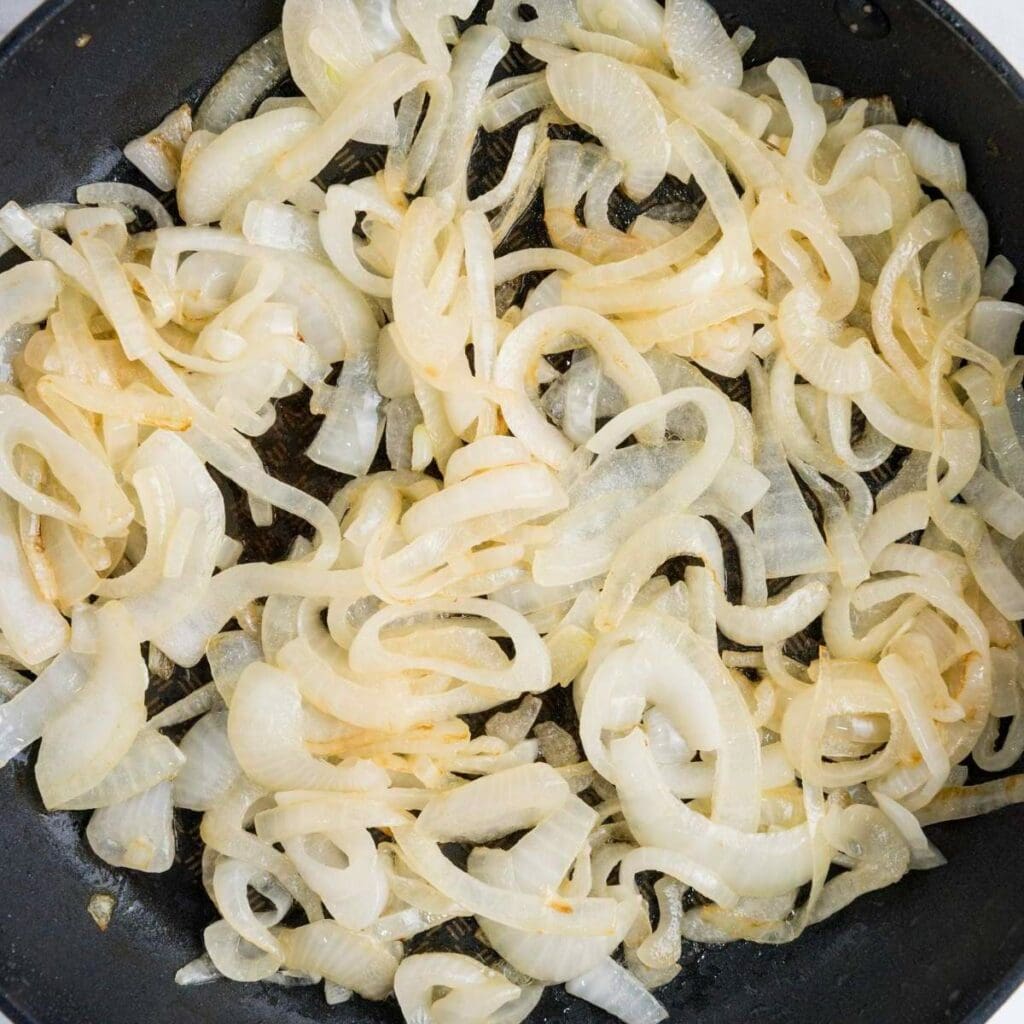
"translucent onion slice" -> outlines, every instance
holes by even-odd
[[[576,3],[571,0],[538,0],[538,3],[529,5],[535,16],[525,16],[521,5],[512,0],[496,0],[487,15],[487,23],[499,29],[513,42],[522,43],[529,38],[563,45],[570,42],[565,29],[566,24],[579,24],[579,16]]]
[[[92,660],[87,680],[67,704],[44,726],[35,776],[46,806],[63,805],[87,792],[100,783],[131,748],[146,719],[144,695],[148,684],[148,672],[139,651],[139,641],[127,612],[116,602],[109,602],[97,611],[97,654]]]
[[[737,89],[744,79],[741,54],[727,34],[714,8],[704,0],[668,0],[664,21],[664,40],[676,74],[689,85],[720,85]]]
[[[727,885],[740,895],[770,896],[785,894],[811,878],[811,837],[806,826],[798,826],[775,833],[742,833],[710,821],[673,797],[658,773],[642,733],[636,729],[630,736],[612,742],[611,751],[623,812],[633,834],[644,844],[677,851],[718,873]]]
[[[89,659],[66,651],[54,658],[32,683],[0,705],[0,765],[5,764],[13,757],[40,737],[47,723],[57,716],[87,681],[89,669]]]
[[[116,481],[109,467],[17,395],[9,393],[0,396],[0,487],[20,504],[41,515],[54,517],[84,530],[93,536],[106,537],[123,535],[132,517],[132,509]],[[51,471],[74,501],[75,505],[51,497],[29,486],[22,480],[13,463],[15,449],[22,446],[36,451],[45,459]]]
[[[0,570],[6,583],[0,595],[0,630],[21,663],[27,666],[39,665],[60,653],[68,643],[69,629],[67,622],[54,605],[42,596],[19,538],[13,502],[4,494],[0,499]]]
[[[372,789],[386,785],[387,779],[382,770],[364,762],[334,766],[309,753],[304,742],[301,700],[294,682],[289,676],[262,663],[254,663],[243,672],[236,686],[228,718],[228,734],[232,748],[242,769],[249,777],[271,789]]]
[[[198,108],[194,121],[196,129],[219,134],[249,113],[261,97],[277,86],[288,73],[289,68],[281,28],[276,28],[241,54],[212,88]]]
[[[67,802],[63,809],[74,810],[107,807],[114,804],[122,803],[175,777],[185,763],[185,756],[170,740],[153,730],[147,729],[142,731],[120,763],[94,788]]]
[[[610,57],[595,53],[585,53],[548,63],[547,82],[558,106],[567,116],[600,139],[612,157],[624,166],[623,188],[630,197],[639,200],[649,195],[664,177],[668,166],[670,147],[664,113],[648,87],[629,67]]]
[[[175,848],[170,781],[165,781],[125,801],[101,808],[93,813],[86,831],[90,846],[101,859],[115,866],[154,873],[168,870],[174,861]]]
[[[285,961],[291,969],[326,978],[368,999],[381,1000],[391,992],[401,950],[395,950],[394,945],[381,943],[365,935],[351,931],[334,921],[325,920],[282,931],[280,941],[285,953]]]
[[[755,421],[760,429],[757,440],[757,468],[771,481],[768,492],[754,510],[754,530],[765,559],[766,575],[770,579],[828,570],[831,558],[789,466],[771,418],[763,412],[759,370],[751,366],[751,377]]]
[[[219,220],[233,202],[241,196],[268,171],[279,157],[286,153],[300,140],[313,132],[321,121],[315,112],[300,108],[286,108],[265,114],[258,119],[242,121],[234,124],[206,146],[183,168],[177,192],[179,210],[186,223],[192,225],[208,224]]]
[[[458,601],[430,599],[409,607],[393,606],[384,608],[367,619],[354,638],[349,651],[350,664],[361,675],[399,670],[441,672],[477,685],[509,692],[516,696],[525,691],[540,692],[551,686],[551,668],[548,653],[536,632],[519,613],[496,602],[471,598]],[[434,617],[440,615],[474,615],[495,623],[509,636],[515,647],[515,658],[509,663],[503,656],[499,665],[447,657],[442,649],[435,655],[428,649],[405,654],[388,646],[381,634],[384,629],[416,615]],[[472,658],[472,648],[460,638],[458,645]]]
[[[608,956],[597,966],[567,983],[566,992],[583,999],[628,1024],[654,1024],[668,1018],[668,1011],[647,990],[634,975]]]
[[[518,1024],[530,1015],[543,990],[541,986],[519,987],[494,970],[465,955],[452,953],[420,953],[406,957],[395,972],[394,991],[405,1020],[436,1024]]]
[[[635,402],[642,402],[659,395],[660,389],[651,370],[614,325],[602,317],[579,307],[561,306],[539,312],[525,321],[505,339],[495,365],[494,380],[496,385],[504,390],[501,403],[504,416],[518,438],[538,456],[557,468],[571,455],[571,445],[563,435],[549,424],[529,400],[525,384],[543,354],[554,347],[568,333],[578,333],[594,348],[605,372]],[[651,444],[660,441],[656,416],[653,425],[644,424],[640,435]]]
[[[192,132],[192,121],[191,110],[186,104],[169,113],[154,130],[130,142],[124,148],[124,155],[133,164],[161,191],[166,192],[175,188],[179,176],[182,152]],[[208,124],[200,126],[209,130]]]
[[[226,795],[240,775],[241,769],[229,743],[227,732],[227,711],[215,711],[202,717],[181,740],[180,749],[185,758],[185,763],[173,780],[173,795],[176,806],[198,811],[208,810]]]
[[[586,27],[597,32],[613,34],[649,51],[658,52],[662,47],[662,27],[665,13],[654,0],[626,0],[622,2],[615,0],[579,0],[577,7]]]
[[[311,888],[324,902],[325,907],[340,924],[355,931],[361,931],[376,922],[388,902],[389,892],[388,878],[372,836],[366,829],[347,828],[334,830],[328,835],[301,836],[284,842],[286,852]]]
[[[779,312],[778,331],[788,358],[808,382],[828,393],[853,394],[865,391],[871,386],[873,352],[866,338],[860,337],[843,347],[831,337],[830,324],[819,316],[820,303],[812,291],[796,289],[782,301]]]

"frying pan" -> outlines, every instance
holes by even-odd
[[[397,1022],[395,1002],[324,1005],[320,989],[220,983],[181,990],[172,982],[176,969],[200,953],[201,930],[214,916],[196,872],[195,815],[180,820],[179,862],[163,876],[111,871],[91,855],[83,838],[84,816],[42,813],[26,755],[0,773],[0,1006],[16,1024],[295,1024],[302,1022]],[[985,1021],[1024,977],[1024,807],[936,827],[929,832],[951,863],[859,900],[788,946],[686,947],[680,978],[659,993],[674,1020],[726,1024],[931,1024]],[[15,197],[22,203],[71,198],[75,184],[114,176],[132,180],[119,146],[154,125],[173,105],[198,99],[240,51],[280,21],[280,0],[51,0],[0,45],[0,200]],[[939,0],[722,0],[716,4],[730,30],[742,22],[756,28],[755,63],[778,54],[802,58],[814,79],[837,84],[853,95],[892,94],[902,120],[917,116],[963,145],[972,187],[994,226],[994,249],[1024,267],[1024,178],[1020,161],[1024,126],[1024,84],[988,42]],[[578,1024],[611,1019],[554,988],[546,993],[534,1019]],[[283,416],[285,428],[264,453],[272,470],[286,466],[305,445],[300,421]],[[111,893],[118,901],[110,928],[101,933],[85,909],[95,892]]]

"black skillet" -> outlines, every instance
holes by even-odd
[[[679,980],[659,993],[675,1020],[719,1024],[924,1024],[985,1021],[1024,977],[1024,807],[930,830],[951,863],[864,898],[787,947],[745,945],[687,950]],[[319,989],[221,983],[181,990],[173,984],[174,971],[201,951],[199,936],[214,914],[196,878],[194,849],[184,837],[182,863],[161,877],[112,871],[92,857],[83,841],[83,816],[42,814],[26,757],[0,772],[0,1008],[17,1024],[297,1024],[301,1022],[397,1022],[395,1003],[325,1006]],[[0,45],[0,200],[69,199],[76,184],[124,173],[118,148],[180,102],[197,100],[238,52],[278,22],[282,0],[52,0]],[[816,80],[838,84],[853,95],[892,94],[902,119],[918,116],[964,146],[972,187],[995,227],[994,246],[1024,268],[1024,83],[986,40],[938,0],[720,0],[717,5],[730,29],[742,22],[758,30],[753,61],[780,54],[802,58]],[[609,1019],[551,989],[534,1019],[578,1024]],[[118,902],[110,929],[101,934],[85,909],[96,891],[112,893]],[[1005,0],[1007,18],[1021,17],[1020,0]],[[302,448],[286,437],[278,440],[279,455]]]

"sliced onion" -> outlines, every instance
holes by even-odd
[[[141,731],[133,745],[119,763],[97,786],[66,803],[64,809],[72,810],[107,807],[125,802],[175,777],[185,762],[185,756],[169,739],[150,729]]]
[[[129,616],[120,604],[112,602],[103,606],[97,614],[97,652],[88,671],[88,678],[67,704],[44,725],[35,775],[44,801],[49,806],[63,805],[87,792],[100,783],[130,749],[145,723],[146,713],[144,697],[148,681],[148,675]]]
[[[464,955],[452,953],[422,953],[408,956],[399,966],[394,979],[395,994],[405,1020],[434,1024],[443,1020],[452,1024],[517,1024],[530,1014],[542,991],[541,987],[520,988],[497,972]],[[446,994],[438,996],[437,989],[446,989]]]
[[[174,778],[173,793],[175,805],[192,810],[203,811],[208,810],[224,797],[240,776],[241,769],[228,741],[226,711],[217,711],[206,715],[197,722],[182,739],[179,749],[185,758],[185,763]]]
[[[111,865],[149,872],[165,872],[173,862],[175,850],[170,782],[165,781],[125,801],[101,808],[93,813],[86,832],[89,843],[96,855]]]
[[[386,945],[359,933],[350,931],[337,922],[324,920],[281,932],[281,941],[285,954],[285,961],[292,969],[328,979],[369,999],[382,1000],[391,991],[398,963],[396,956]]]
[[[274,29],[239,56],[209,92],[198,108],[194,121],[197,129],[219,134],[248,114],[263,95],[279,85],[289,71],[281,29]]]
[[[676,74],[689,85],[721,85],[738,89],[743,79],[742,55],[726,32],[713,7],[704,0],[668,0],[664,22],[664,39]]]
[[[610,958],[606,958],[601,964],[567,983],[565,991],[596,1006],[627,1024],[654,1024],[668,1018],[668,1011],[643,986],[632,974]]]
[[[625,174],[623,186],[628,195],[639,201],[649,195],[664,177],[669,161],[669,141],[663,112],[647,86],[623,63],[601,54],[585,53],[548,64],[547,81],[557,104],[567,116],[601,139],[612,157],[623,164]]]
[[[540,0],[535,4],[529,5],[535,13],[536,17],[523,17],[521,10],[522,6],[513,0],[496,0],[487,15],[487,23],[501,30],[512,42],[523,43],[527,38],[536,39],[558,44],[565,44],[569,42],[565,26],[580,23],[576,5],[572,0]]]

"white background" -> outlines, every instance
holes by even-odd
[[[1024,73],[1024,7],[1019,0],[948,0],[951,4],[961,12],[1007,56]],[[0,0],[0,38],[23,17],[38,5],[39,0]],[[1024,987],[993,1019],[989,1024],[1020,1024],[1024,1019]],[[0,1024],[5,1024],[5,1019],[0,1014]]]

